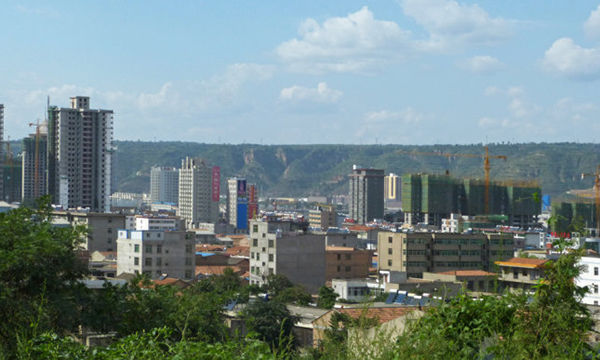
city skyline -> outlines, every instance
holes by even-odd
[[[9,1],[4,5],[5,19],[0,25],[5,56],[0,59],[0,104],[5,104],[5,137],[22,138],[33,131],[27,124],[43,118],[48,94],[52,106],[67,107],[67,98],[79,95],[92,97],[96,108],[115,110],[115,140],[177,140],[216,143],[300,144],[326,143],[387,144],[424,144],[443,143],[596,141],[594,135],[600,128],[598,94],[600,74],[600,5],[598,1],[535,3],[482,1],[404,0],[377,2],[352,1],[284,3],[270,1],[257,4],[190,2],[173,4],[157,2],[50,3]]]

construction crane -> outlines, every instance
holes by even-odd
[[[593,176],[594,178],[595,205],[596,232],[596,236],[600,236],[600,164],[598,166],[595,173],[582,173],[581,176],[582,181],[586,176]]]
[[[501,155],[489,155],[489,151],[488,146],[484,146],[485,154],[452,153],[434,152],[411,152],[400,150],[396,153],[409,155],[430,156],[442,156],[448,159],[456,157],[477,158],[484,158],[484,163],[485,185],[484,204],[485,214],[489,214],[489,204],[490,196],[489,192],[490,186],[490,172],[491,168],[490,159],[501,159],[505,161],[507,160],[507,156]],[[446,175],[448,175],[450,171],[446,170]]]
[[[39,162],[40,162],[39,155],[40,130],[41,123],[38,118],[36,123],[29,123],[29,127],[34,126],[36,127],[35,140],[34,166],[34,182],[33,195],[36,200],[40,196],[39,191]]]

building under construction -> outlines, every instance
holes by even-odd
[[[582,199],[578,199],[578,201],[568,202],[553,202],[551,206],[552,215],[555,217],[556,221],[551,223],[551,230],[555,232],[569,232],[574,229],[569,225],[578,223],[590,232],[591,235],[595,235],[598,225],[596,221],[596,208],[593,202]]]
[[[459,179],[446,175],[414,174],[407,174],[402,177],[402,203],[405,223],[410,224],[425,223],[430,225],[441,226],[441,218],[449,218],[451,213],[456,213],[469,216],[495,214],[506,215],[508,219],[507,225],[525,227],[534,224],[541,208],[541,187],[535,182],[498,181],[489,183],[489,197],[487,207],[490,211],[486,214],[486,185],[484,181],[476,179]]]

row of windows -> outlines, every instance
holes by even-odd
[[[435,262],[434,266],[439,267],[445,267],[464,268],[481,268],[483,263],[479,262]]]

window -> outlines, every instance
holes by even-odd
[[[351,254],[346,254],[345,257],[346,260],[350,260],[351,258]]]
[[[268,271],[268,273],[269,275],[273,275],[274,273],[274,269],[273,268],[269,268]]]
[[[185,265],[187,266],[191,266],[192,264],[192,259],[189,257],[188,256],[185,260]]]
[[[192,272],[190,270],[186,270],[188,271],[185,271],[185,278],[192,278]]]
[[[270,248],[274,247],[274,241],[272,240],[268,240],[268,247]]]
[[[152,266],[152,258],[145,258],[145,266]]]
[[[274,257],[273,254],[269,254],[268,257],[268,261],[270,262],[274,261]]]
[[[518,270],[514,270],[513,275],[513,279],[518,279],[519,276],[517,275],[519,275]]]
[[[594,275],[597,276],[598,276],[599,272],[598,267],[594,267]]]
[[[388,243],[392,243],[393,241],[393,237],[389,236],[391,237],[388,237]]]
[[[345,266],[345,270],[346,272],[350,272],[351,271],[351,267],[349,266]]]
[[[186,244],[185,248],[185,252],[187,253],[191,253],[192,251],[192,244]]]
[[[253,239],[253,246],[256,247],[258,246],[258,239]]]
[[[483,291],[485,286],[485,284],[484,280],[479,280],[478,285],[478,289],[481,291]]]
[[[156,266],[161,266],[162,264],[162,259],[161,257],[157,257],[155,262],[156,264]]]
[[[341,272],[341,267],[339,264],[337,267],[337,272]]]
[[[388,260],[388,266],[392,266],[392,260]]]
[[[253,225],[253,232],[258,232],[258,225],[254,224],[256,225]]]
[[[388,254],[391,255],[393,254],[393,249],[392,248],[388,248]]]
[[[598,292],[599,288],[597,284],[593,284],[593,290],[594,294],[598,294]]]
[[[135,244],[134,247],[134,251],[135,253],[139,253],[140,251],[140,246],[139,244]]]
[[[341,254],[337,254],[337,260],[341,260]]]
[[[146,245],[145,248],[145,252],[148,253],[152,253],[152,246],[150,245]]]
[[[139,265],[139,257],[134,257],[134,265],[137,265],[135,266]]]
[[[162,253],[162,245],[156,245],[156,253]]]

